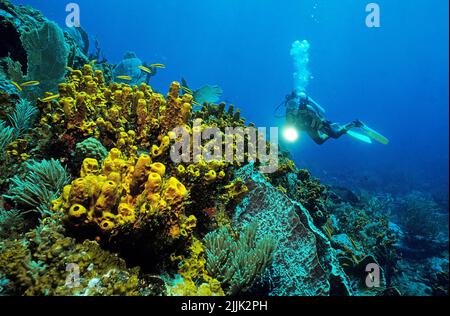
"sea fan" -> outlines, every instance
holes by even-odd
[[[33,210],[42,213],[49,213],[51,202],[60,195],[65,184],[66,184],[70,181],[70,177],[64,167],[56,160],[52,159],[39,162],[33,160],[25,162],[26,174],[24,178],[17,176],[10,179],[11,185],[8,193],[5,197],[12,199],[17,203],[31,207]]]

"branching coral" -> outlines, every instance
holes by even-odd
[[[15,131],[16,137],[19,137],[30,128],[32,127],[33,121],[38,111],[37,108],[32,105],[31,102],[21,99],[17,104],[14,113],[8,116],[8,118]]]
[[[1,175],[5,178],[7,178],[11,172],[11,168],[14,162],[14,158],[16,157],[18,162],[28,159],[29,155],[26,153],[28,141],[27,139],[21,137],[32,127],[33,121],[37,113],[37,109],[28,101],[21,99],[16,103],[14,111],[10,114],[5,115],[11,126],[7,126],[6,121],[0,120],[0,158],[1,163],[0,165]],[[2,182],[1,177],[0,182]]]
[[[239,237],[235,237],[229,228],[223,227],[205,236],[204,240],[205,244],[207,258],[206,267],[208,272],[219,280],[226,290],[227,295],[233,295],[247,291],[251,288],[255,281],[270,265],[272,261],[272,257],[276,247],[275,240],[269,237],[256,241],[257,225],[253,223],[244,228]]]
[[[9,126],[6,126],[6,122],[0,120],[0,158],[4,155],[6,151],[6,147],[12,142],[14,141],[15,137],[14,132],[14,128]],[[0,160],[3,162],[3,159]]]
[[[57,160],[52,159],[39,162],[32,160],[25,163],[25,177],[14,176],[11,180],[10,178],[11,184],[7,197],[24,206],[30,207],[33,210],[44,214],[49,212],[51,206],[51,202],[60,195],[65,184],[69,182],[70,178],[64,167]]]

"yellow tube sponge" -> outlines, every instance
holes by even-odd
[[[70,207],[69,212],[69,216],[75,218],[80,218],[85,215],[87,214],[87,210],[83,205],[79,204],[74,204]]]
[[[174,177],[170,177],[172,178],[168,179],[165,185],[164,195],[163,195],[166,200],[171,202],[175,202],[182,201],[187,196],[188,192],[186,188],[179,180]]]
[[[153,172],[157,173],[162,177],[164,176],[166,169],[165,165],[161,163],[157,162],[159,163],[153,163],[150,167],[150,168]]]
[[[115,224],[112,220],[108,219],[104,219],[106,220],[101,221],[99,225],[102,231],[107,232],[108,232],[114,229],[115,228]]]
[[[73,204],[83,204],[87,202],[89,200],[90,196],[90,190],[89,183],[84,179],[86,178],[78,178],[72,182],[69,201]]]
[[[115,182],[111,181],[106,181],[108,182],[103,183],[102,187],[101,192],[96,202],[95,207],[95,211],[98,212],[104,212],[108,210],[110,210],[115,206],[118,199],[117,190],[117,185]]]
[[[94,175],[98,174],[100,170],[99,168],[99,164],[97,160],[93,158],[85,158],[82,164],[81,173],[81,177],[85,177],[88,175]]]
[[[152,163],[150,156],[145,154],[142,154],[138,159],[134,169],[131,186],[130,187],[133,192],[134,192],[140,188],[146,181],[150,172],[151,168],[151,161]]]
[[[161,186],[162,180],[161,176],[157,173],[153,172],[151,172],[148,177],[147,184],[146,182],[145,189],[150,192],[154,192],[158,190]]]
[[[217,179],[217,175],[215,171],[213,170],[209,170],[205,175],[205,180],[209,183],[213,182]]]

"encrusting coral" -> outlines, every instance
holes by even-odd
[[[48,218],[47,223],[41,225],[27,234],[24,240],[8,240],[0,242],[0,258],[1,270],[8,280],[6,287],[10,294],[25,295],[138,295],[145,286],[138,277],[139,268],[127,269],[124,261],[116,256],[101,249],[95,241],[86,241],[77,244],[74,239],[64,236],[61,227],[54,221]]]

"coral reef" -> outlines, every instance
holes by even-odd
[[[226,160],[224,154],[216,155],[214,151],[233,139],[233,159],[238,144],[262,137],[259,132],[229,135],[223,131],[228,127],[245,129],[255,125],[242,118],[240,110],[223,102],[216,104],[222,91],[216,85],[190,91],[185,81],[171,83],[166,94],[156,92],[148,82],[156,72],[156,67],[146,66],[134,53],[128,53],[117,66],[106,61],[88,60],[89,38],[83,29],[65,31],[30,7],[15,6],[7,1],[0,1],[0,9],[0,161],[0,295],[144,295],[213,296],[254,294],[263,295],[394,295],[403,294],[448,295],[448,212],[430,197],[414,192],[403,196],[360,194],[341,186],[324,185],[306,169],[299,169],[285,152],[278,153],[278,170],[266,175],[257,170],[263,163],[252,155],[250,145],[246,145],[242,159]],[[190,140],[214,127],[219,128],[222,141],[200,144],[201,153],[189,149],[178,162],[171,158],[183,135]],[[295,42],[292,51],[297,69],[295,77],[297,91],[302,91],[308,83],[307,59],[308,43]],[[380,269],[379,287],[371,288],[366,285],[367,267],[374,265]],[[101,52],[97,41],[92,59],[101,58]]]

